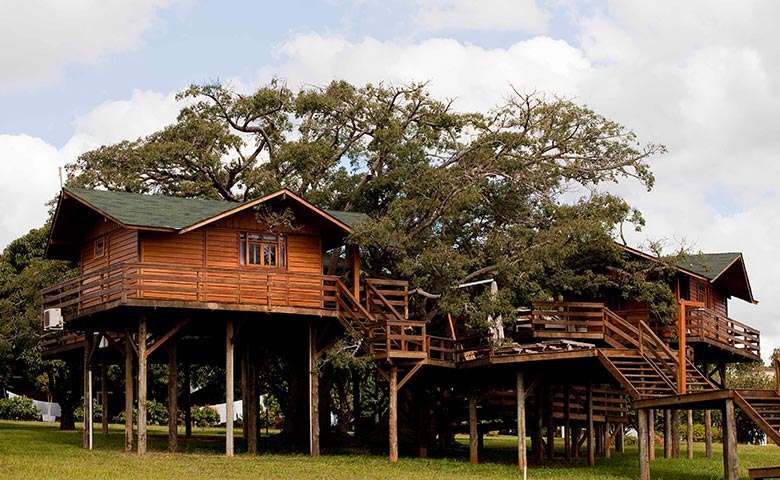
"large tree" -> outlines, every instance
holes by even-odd
[[[342,80],[294,92],[281,82],[273,81],[251,94],[241,94],[217,84],[193,85],[179,96],[186,102],[176,123],[148,137],[101,148],[85,154],[68,167],[71,185],[164,194],[243,200],[286,187],[324,207],[366,212],[372,220],[360,226],[351,241],[362,248],[368,274],[408,278],[418,294],[417,313],[431,318],[440,311],[472,310],[480,318],[487,308],[580,293],[608,279],[593,272],[593,263],[622,263],[612,244],[614,228],[625,222],[641,223],[641,217],[620,198],[598,191],[599,184],[630,176],[649,189],[654,181],[645,161],[665,149],[660,144],[640,144],[632,131],[572,101],[546,95],[511,92],[504,104],[488,112],[458,112],[451,102],[432,98],[424,84],[354,86]],[[488,277],[496,278],[504,292],[500,298],[481,302],[472,293],[453,288],[463,282]]]

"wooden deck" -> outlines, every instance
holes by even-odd
[[[736,321],[707,308],[699,308],[687,307],[686,312],[686,325],[687,331],[686,340],[689,344],[698,342],[708,344],[754,360],[760,360],[760,334],[758,330]]]

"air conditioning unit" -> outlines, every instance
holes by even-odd
[[[63,320],[62,313],[60,308],[52,308],[44,310],[43,315],[43,327],[44,331],[59,331],[63,330]]]

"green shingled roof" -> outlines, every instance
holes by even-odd
[[[353,227],[357,225],[365,222],[369,220],[369,216],[367,214],[359,212],[351,212],[341,211],[335,210],[323,209],[324,212],[328,214],[350,227]]]
[[[67,188],[67,191],[125,225],[152,228],[169,228],[178,230],[237,207],[240,203],[223,201],[140,194],[122,192]]]
[[[741,253],[735,252],[730,252],[726,253],[706,253],[695,255],[690,255],[676,263],[676,266],[702,276],[710,280],[712,280],[719,276],[725,269],[741,256]]]
[[[237,202],[174,197],[169,196],[151,195],[112,191],[93,190],[77,188],[66,188],[65,191],[96,208],[106,215],[115,219],[124,225],[151,228],[162,228],[180,230],[243,205]],[[354,226],[367,220],[368,216],[364,213],[323,210],[323,211],[350,227]]]

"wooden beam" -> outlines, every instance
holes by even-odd
[[[680,410],[672,410],[672,420],[671,424],[672,438],[672,458],[679,458],[680,454]]]
[[[406,373],[398,384],[397,389],[400,390],[412,377],[419,369],[423,366],[424,362],[419,362],[408,372]]]
[[[309,362],[310,368],[309,372],[310,386],[310,456],[315,457],[320,457],[320,434],[319,411],[319,381],[318,362],[316,354],[316,329],[310,322],[309,329]]]
[[[739,476],[737,450],[737,438],[736,421],[734,411],[734,401],[730,399],[726,400],[722,411],[723,431],[723,452],[724,474],[724,480],[738,480]]]
[[[233,319],[227,319],[226,322],[226,374],[225,378],[226,400],[226,457],[234,457],[234,424],[233,420],[234,412],[234,362]]]
[[[147,428],[146,424],[147,410],[147,362],[146,349],[147,321],[145,315],[142,314],[139,319],[138,335],[137,342],[138,364],[138,415],[137,428],[138,432],[137,453],[142,456],[146,453],[147,441]],[[128,414],[132,417],[132,411]]]
[[[395,365],[391,365],[389,375],[389,417],[388,421],[389,447],[389,460],[394,463],[398,461],[398,430],[397,411],[398,405],[397,394],[398,390],[397,386],[398,376],[398,369]]]
[[[133,367],[134,359],[132,338],[126,334],[125,349],[125,426],[125,451],[130,453],[133,449],[133,415],[132,415],[134,399]]]
[[[478,430],[477,407],[477,394],[476,389],[472,387],[469,392],[468,399],[469,427],[469,457],[470,463],[475,464],[479,463],[478,456],[478,438],[479,434]]]
[[[625,449],[625,437],[624,439],[625,432],[624,423],[620,423],[616,425],[615,443],[616,453],[624,453]]]
[[[595,447],[593,411],[593,389],[592,378],[589,378],[586,389],[587,438],[587,443],[588,465],[591,466],[595,466],[595,452],[594,447]]]
[[[124,331],[126,341],[132,348],[133,351],[136,356],[140,355],[139,354],[138,348],[136,344],[133,340],[132,336],[127,328],[125,328]]]
[[[105,338],[110,346],[120,354],[122,358],[124,358],[126,354],[125,350],[116,342],[116,340],[109,335],[104,331],[101,331],[102,338]]]
[[[611,431],[610,433],[611,427],[611,421],[607,420],[604,427],[604,454],[605,458],[611,458],[612,438]]]
[[[524,376],[522,370],[518,369],[516,375],[516,391],[517,413],[518,465],[523,474],[523,479],[526,479],[527,467],[526,427],[525,402]]]
[[[637,409],[637,422],[639,450],[639,480],[650,480],[650,467],[648,433],[649,433],[648,424],[648,417],[646,409]]]
[[[244,426],[246,433],[247,449],[249,454],[254,455],[258,454],[258,407],[257,384],[257,359],[254,345],[248,342],[244,342],[246,362],[246,383],[245,388],[242,392],[244,405],[246,409],[246,416],[244,420]]]
[[[184,418],[185,426],[185,436],[189,438],[192,434],[191,402],[191,366],[189,362],[186,362],[183,367],[183,372],[184,376],[183,380],[184,392],[184,398],[185,420]]]
[[[567,462],[570,462],[572,457],[571,438],[571,419],[570,390],[570,385],[566,384],[564,387],[563,400],[563,413],[564,417],[563,421],[564,425],[564,457]]]
[[[554,401],[553,389],[552,385],[548,385],[545,392],[546,394],[546,449],[546,456],[548,461],[554,460],[554,434],[555,430],[553,405]]]
[[[668,459],[672,458],[672,441],[671,414],[672,416],[671,410],[667,408],[668,409],[664,409],[664,458]]]
[[[694,455],[693,450],[693,412],[689,409],[687,412],[687,419],[686,442],[686,450],[688,459],[693,459]]]
[[[92,450],[92,433],[93,425],[92,396],[92,385],[90,361],[94,350],[95,339],[92,331],[88,329],[85,330],[84,354],[83,377],[83,401],[84,419],[83,442],[83,448],[86,450]]]
[[[188,318],[181,321],[169,331],[165,335],[148,347],[145,354],[147,358],[157,349],[161,346],[168,340],[185,326],[191,320]]]
[[[648,447],[649,455],[649,460],[651,461],[655,460],[655,409],[647,409],[648,421],[648,439],[649,443]]]
[[[705,453],[707,458],[711,459],[713,455],[712,436],[712,419],[711,410],[707,409],[704,413],[705,441]]]
[[[107,374],[107,363],[106,356],[103,354],[101,361],[101,421],[101,432],[104,436],[108,435],[108,420],[109,416],[108,397]]]
[[[351,246],[350,248],[352,264],[352,272],[353,294],[354,298],[360,303],[360,276],[361,266],[359,248],[356,246]]]
[[[168,408],[169,412],[168,431],[168,448],[170,452],[176,452],[178,448],[178,409],[177,398],[178,370],[177,347],[178,342],[176,340],[169,342],[168,349]]]

